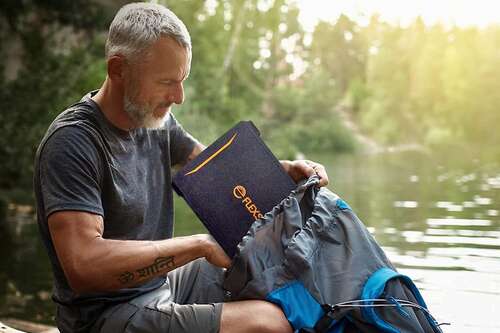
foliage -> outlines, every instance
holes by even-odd
[[[370,92],[362,103],[360,119],[366,130],[383,142],[390,143],[410,142],[424,144],[437,148],[454,144],[459,147],[466,145],[473,147],[491,145],[500,140],[500,135],[494,125],[500,123],[500,114],[497,109],[500,96],[496,91],[496,85],[500,76],[499,67],[500,58],[497,45],[500,38],[500,27],[490,27],[485,29],[473,28],[445,28],[439,25],[427,27],[418,19],[413,24],[406,28],[375,22],[365,29],[370,41],[373,53],[369,54],[366,66],[366,90]]]
[[[62,1],[57,3],[49,1],[28,1],[22,2],[2,3],[1,10],[2,18],[7,20],[0,20],[5,29],[1,35],[0,54],[11,61],[9,66],[19,66],[14,78],[8,79],[1,75],[0,106],[0,133],[0,154],[3,160],[0,172],[0,188],[9,190],[15,188],[31,189],[32,168],[36,147],[48,126],[58,113],[81,97],[82,92],[95,88],[103,78],[103,68],[100,56],[103,45],[102,38],[98,38],[97,29],[104,29],[102,11],[98,11],[96,5],[82,1]],[[20,44],[21,53],[19,59],[9,54],[10,48]],[[2,69],[5,74],[6,64],[2,64]]]
[[[294,68],[290,61],[291,57],[308,58],[308,48],[304,43],[305,34],[298,22],[298,10],[287,2],[280,0],[266,2],[253,0],[219,1],[213,3],[214,7],[210,7],[208,1],[201,7],[199,1],[185,1],[169,5],[189,26],[193,41],[193,62],[190,77],[186,84],[186,102],[174,111],[185,127],[207,144],[242,118],[254,121],[275,154],[282,158],[293,158],[299,152],[305,153],[324,149],[332,151],[353,149],[353,140],[348,132],[343,129],[333,112],[333,108],[340,97],[335,87],[329,85],[329,78],[324,76],[320,78],[321,70],[312,70],[300,80],[289,80]],[[314,89],[329,90],[320,92]],[[317,118],[311,123],[312,117]]]

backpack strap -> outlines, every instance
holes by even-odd
[[[362,293],[361,298],[365,300],[364,305],[373,305],[374,301],[372,300],[381,298],[384,292],[386,285],[390,280],[399,279],[411,291],[417,302],[420,306],[427,310],[427,306],[418,289],[413,282],[408,276],[399,273],[389,268],[381,268],[372,274],[365,284]],[[364,318],[368,321],[373,324],[384,332],[393,333],[399,333],[400,331],[379,317],[375,310],[375,306],[362,307],[361,311]],[[441,329],[437,325],[436,321],[432,317],[427,311],[423,311],[428,321],[436,332],[441,332]],[[391,298],[387,301],[394,301],[399,305],[398,301]],[[404,312],[401,307],[398,307],[399,310]]]

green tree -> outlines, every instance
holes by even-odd
[[[0,117],[0,154],[4,161],[0,170],[0,188],[9,189],[21,187],[27,189],[31,188],[33,158],[37,145],[48,125],[61,110],[79,96],[82,88],[87,89],[95,87],[96,57],[102,57],[102,40],[97,33],[103,29],[109,10],[97,4],[85,1],[22,1],[5,1],[0,5],[0,23],[2,30],[0,37],[0,54],[6,60],[1,68]]]

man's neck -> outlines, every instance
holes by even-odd
[[[117,91],[112,85],[108,77],[106,79],[102,86],[99,90],[95,95],[91,97],[99,106],[101,110],[107,119],[109,121],[115,126],[123,130],[128,131],[134,128],[133,122],[131,120],[124,110],[123,99],[123,94]]]

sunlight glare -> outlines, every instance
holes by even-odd
[[[438,1],[432,0],[410,1],[386,0],[371,1],[367,0],[335,1],[315,0],[294,0],[300,10],[299,19],[307,31],[312,31],[318,20],[333,22],[343,13],[362,25],[366,25],[373,14],[379,13],[382,20],[406,26],[412,22],[416,17],[421,16],[424,22],[429,25],[441,23],[447,26],[475,26],[484,27],[488,25],[500,25],[500,12],[496,1],[482,0],[471,1],[467,0],[442,0]]]

